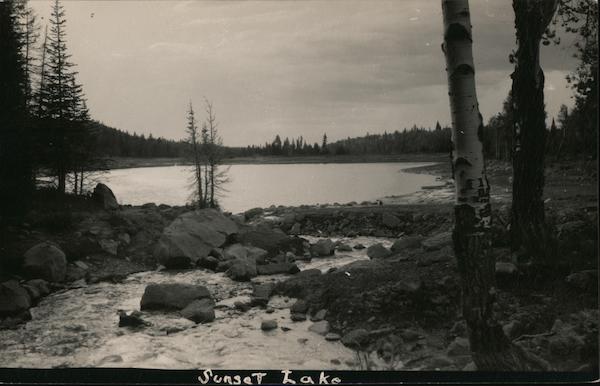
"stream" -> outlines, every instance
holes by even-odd
[[[259,276],[250,282],[235,282],[221,273],[198,269],[185,271],[152,271],[132,274],[119,284],[104,282],[56,292],[44,298],[31,311],[33,319],[16,330],[0,330],[0,367],[48,368],[57,367],[115,367],[177,369],[211,368],[216,369],[306,369],[345,370],[356,369],[358,365],[356,353],[337,342],[332,342],[309,330],[312,321],[291,322],[289,308],[296,300],[278,296],[271,297],[268,305],[275,310],[269,315],[265,309],[254,307],[243,314],[234,309],[234,301],[250,301],[253,284],[285,280],[286,275]],[[197,324],[174,314],[144,312],[144,319],[152,325],[140,330],[118,327],[118,310],[137,311],[146,284],[172,282],[203,285],[208,288],[216,302],[215,310],[216,318],[213,323]],[[339,267],[358,260],[368,259],[365,249],[338,253],[328,258],[315,258],[310,262],[296,262],[301,270],[317,268],[324,272],[333,267]],[[358,243],[368,246],[380,242],[389,248],[391,241],[370,237],[358,237],[351,239],[340,239],[352,246]],[[276,319],[280,328],[266,332],[260,330],[261,320]],[[317,238],[305,236],[309,241],[314,242]],[[288,327],[290,331],[285,331],[280,327]]]

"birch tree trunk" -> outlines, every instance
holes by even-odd
[[[554,249],[551,234],[545,223],[544,205],[542,196],[544,185],[544,161],[546,138],[546,115],[544,101],[544,74],[540,66],[540,43],[543,35],[555,12],[559,0],[513,0],[517,41],[516,64],[512,77],[512,88],[514,119],[513,134],[514,138],[511,228],[511,244],[514,251],[521,249],[538,265],[551,264]]]
[[[486,175],[480,136],[483,128],[482,117],[479,111],[475,85],[470,14],[468,0],[442,0],[442,7],[444,23],[444,42],[442,46],[446,59],[452,126],[452,140],[453,144],[452,163],[456,188],[455,219],[453,238],[455,253],[461,278],[462,300],[462,312],[467,324],[471,351],[474,362],[479,370],[547,370],[548,366],[538,358],[531,356],[519,347],[511,343],[494,317],[493,308],[495,301],[495,260],[489,252],[491,248],[491,221],[490,188]]]

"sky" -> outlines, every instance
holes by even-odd
[[[434,128],[436,121],[449,126],[450,118],[445,61],[442,51],[442,18],[440,0],[232,1],[95,1],[65,0],[68,50],[77,66],[79,82],[83,85],[92,117],[108,125],[131,132],[174,139],[184,139],[188,105],[192,101],[197,117],[204,118],[204,99],[212,100],[224,145],[239,146],[271,142],[276,134],[295,138],[301,135],[310,142],[318,142],[326,132],[330,141],[372,133],[380,133],[418,126]],[[476,77],[480,109],[485,121],[499,111],[511,85],[509,55],[515,47],[513,13],[510,0],[470,0]],[[572,42],[564,35],[560,45],[543,46],[541,63],[546,75],[545,97],[549,119],[557,114],[561,104],[572,105],[571,91],[564,77],[575,68]],[[49,18],[52,0],[29,0],[44,24]]]

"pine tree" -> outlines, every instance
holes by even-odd
[[[89,139],[89,134],[86,130],[85,122],[89,118],[83,95],[82,86],[76,82],[77,72],[72,69],[76,65],[70,61],[71,55],[67,53],[66,38],[66,25],[65,12],[59,1],[55,0],[52,10],[50,21],[50,28],[43,66],[43,86],[40,90],[40,117],[44,120],[48,148],[46,160],[56,174],[58,181],[58,190],[64,194],[66,187],[66,176],[71,170],[76,169],[82,160],[77,157],[77,149],[82,142]]]
[[[18,217],[24,214],[28,207],[33,189],[32,178],[31,156],[29,146],[29,131],[27,126],[28,118],[26,90],[28,86],[25,70],[26,63],[22,55],[22,35],[19,30],[18,19],[18,6],[14,0],[0,1],[0,171],[0,223],[12,217]]]
[[[196,192],[196,196],[194,200],[199,208],[205,207],[204,185],[205,182],[203,177],[201,148],[203,139],[199,135],[192,103],[190,102],[187,119],[188,123],[186,130],[188,137],[187,141],[191,146],[192,157],[194,169],[193,174],[194,191]],[[205,127],[203,127],[202,137],[205,137]]]

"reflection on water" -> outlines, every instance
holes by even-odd
[[[220,200],[223,209],[236,213],[255,207],[267,207],[273,205],[291,205],[359,202],[367,200],[374,200],[387,196],[408,194],[420,190],[422,186],[435,184],[435,176],[402,172],[401,169],[423,165],[427,163],[351,163],[331,164],[250,164],[228,166],[230,182],[225,185],[226,190]],[[182,205],[189,201],[191,189],[190,167],[179,166],[111,170],[100,178],[111,187],[120,203],[138,205],[150,202],[172,205]]]

